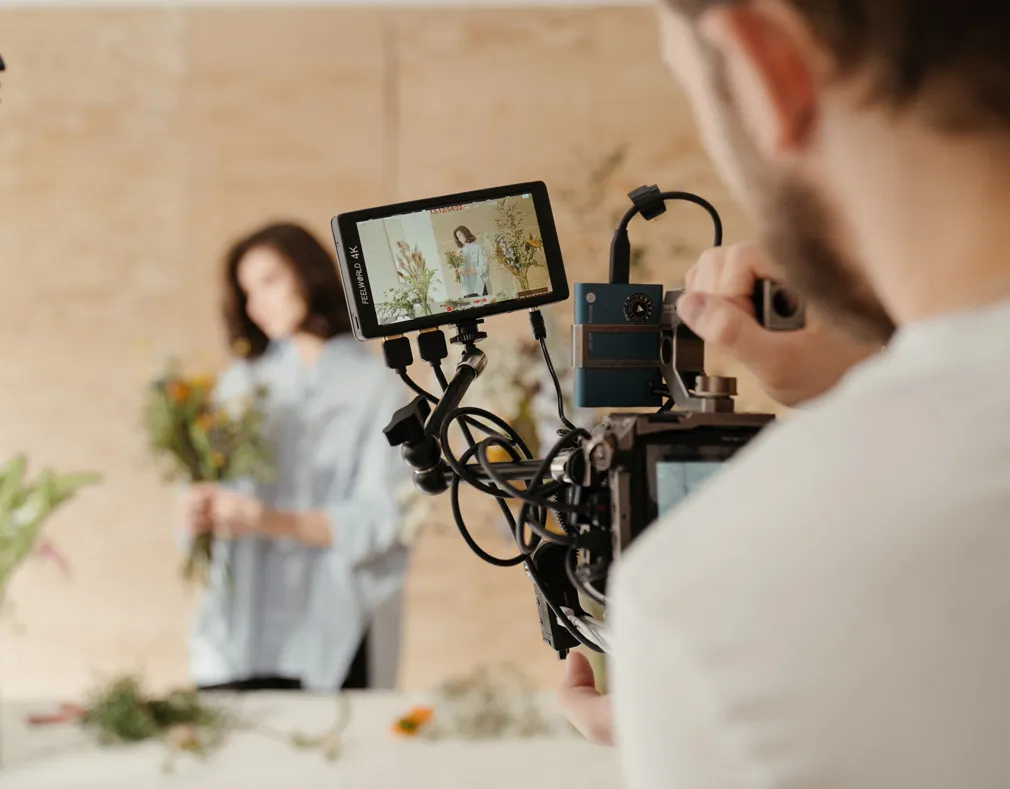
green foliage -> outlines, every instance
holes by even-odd
[[[383,301],[376,304],[377,312],[380,321],[391,321],[399,319],[412,319],[417,317],[416,312],[417,307],[413,292],[409,285],[403,283],[394,288],[387,289],[383,297]]]
[[[174,738],[173,744],[178,748],[203,754],[221,742],[228,721],[224,713],[202,704],[195,690],[176,690],[161,698],[150,697],[142,692],[139,681],[133,677],[124,677],[116,680],[98,691],[86,706],[80,721],[85,728],[95,733],[100,743],[107,745]]]
[[[524,230],[523,218],[518,205],[514,199],[507,198],[496,201],[497,214],[493,241],[494,257],[497,263],[504,268],[516,279],[520,293],[530,291],[529,276],[530,268],[544,267],[546,263],[542,251],[542,239]]]
[[[36,548],[42,526],[54,511],[70,500],[80,488],[100,482],[100,475],[89,473],[59,474],[49,469],[41,471],[34,481],[28,481],[28,459],[20,454],[0,469],[0,602],[2,602],[8,582],[18,567]]]

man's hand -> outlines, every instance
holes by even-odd
[[[587,658],[579,652],[571,652],[566,660],[565,675],[557,696],[559,706],[569,722],[590,741],[602,745],[612,745],[612,720],[610,699],[596,691],[594,672]]]
[[[768,395],[784,405],[794,406],[829,391],[850,368],[880,350],[879,346],[870,346],[855,340],[831,326],[813,309],[806,307],[806,328],[797,331],[771,332],[757,324],[751,299],[757,279],[783,280],[774,265],[753,243],[709,249],[687,274],[685,292],[678,303],[678,312],[682,320],[707,343],[718,348],[741,364],[753,374]]]

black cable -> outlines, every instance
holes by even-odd
[[[633,191],[630,196],[636,204],[625,213],[613,237],[610,264],[610,283],[628,283],[630,279],[630,245],[628,237],[628,225],[635,216],[642,214],[648,221],[663,212],[666,202],[676,200],[690,202],[703,208],[711,217],[714,229],[714,246],[722,246],[723,228],[721,219],[715,207],[705,199],[691,193],[678,191],[660,192],[653,187]],[[638,201],[636,197],[645,197],[645,202]]]
[[[583,646],[595,652],[602,654],[606,651],[583,636],[574,623],[549,597],[544,591],[543,585],[540,580],[532,561],[528,559],[526,563],[526,568],[533,583],[554,615],[576,640]]]
[[[504,559],[491,555],[479,546],[468,530],[463,519],[459,499],[459,489],[461,477],[457,475],[453,477],[450,492],[450,499],[453,516],[457,526],[464,540],[475,554],[489,564],[499,567],[511,567],[528,562],[528,554],[522,553],[509,559]],[[499,498],[499,504],[502,505],[503,511],[510,526],[514,526],[514,519],[511,512],[505,504]],[[477,451],[475,446],[467,449],[462,455],[463,463]]]
[[[530,314],[530,321],[533,338],[538,341],[546,364],[552,379],[556,394],[559,419],[569,431],[577,428],[568,420],[564,412],[564,401],[560,382],[549,353],[546,343],[547,331],[545,321],[540,309],[531,309]]]
[[[477,444],[477,455],[478,461],[485,472],[500,488],[508,488],[507,494],[511,497],[536,507],[555,509],[570,514],[583,514],[585,510],[574,505],[535,498],[526,492],[518,490],[511,486],[494,470],[493,465],[487,456],[487,450],[489,446],[504,446],[507,450],[506,442],[497,436],[491,436]],[[531,483],[531,487],[536,486],[536,479]]]
[[[545,340],[541,339],[540,345],[544,359],[553,382],[557,399],[558,415],[561,422],[568,430],[575,430],[576,426],[566,417],[564,410],[564,400],[560,381],[550,356]]]
[[[398,377],[413,391],[435,405],[439,402],[438,398],[418,385],[405,371],[397,371]],[[494,434],[494,430],[474,419],[467,418],[466,423],[471,427],[479,429],[488,434]],[[448,386],[443,373],[439,381],[440,385],[443,389]],[[436,376],[438,378],[441,371],[439,370]]]
[[[416,383],[405,370],[400,371],[396,371],[401,380],[414,392],[432,403],[438,403],[438,398],[425,390]]]
[[[530,517],[532,493],[537,490],[543,495],[555,495],[565,487],[563,483],[543,481],[552,461],[567,444],[588,436],[587,432],[574,427],[564,416],[560,385],[544,343],[540,342],[559,398],[559,415],[572,432],[566,433],[543,461],[524,492],[516,490],[494,470],[487,457],[487,447],[494,445],[503,447],[514,463],[520,461],[520,451],[524,459],[533,460],[532,452],[518,433],[506,421],[486,410],[472,407],[458,408],[449,414],[441,428],[439,437],[444,458],[454,473],[450,489],[450,500],[453,518],[461,535],[471,551],[488,564],[500,567],[524,565],[535,587],[553,614],[581,645],[593,651],[603,653],[603,649],[581,634],[576,625],[546,593],[530,554],[541,541],[540,530],[551,540],[570,539],[547,531],[542,524],[546,519],[548,509],[558,507],[559,501],[536,502],[540,521]],[[494,496],[513,534],[517,536],[521,551],[518,555],[507,559],[495,556],[482,549],[468,530],[462,515],[459,494],[460,482],[465,482],[476,489]],[[458,459],[449,447],[448,432],[453,422],[457,422],[469,446]],[[500,488],[496,489],[481,482],[465,468],[466,462],[476,453],[483,470]],[[505,497],[527,498],[522,505],[523,525],[521,529],[506,502]],[[402,380],[416,393],[435,403],[439,400],[420,387],[403,371],[397,371]],[[432,367],[441,388],[445,390],[449,384],[439,365],[433,362]],[[483,441],[477,443],[467,426],[472,426],[488,435]],[[529,544],[522,539],[527,525],[534,533]],[[486,420],[504,432],[499,433],[471,416]],[[580,510],[567,502],[564,508],[577,514]]]
[[[577,428],[559,439],[541,462],[538,473],[526,491],[530,496],[534,493],[540,481],[544,476],[559,453],[569,444],[589,437],[589,433],[581,428]],[[520,509],[515,528],[516,541],[522,550],[527,544],[525,540],[525,529],[528,524],[535,535],[537,532],[529,518],[530,503],[524,502]],[[556,538],[559,535],[551,535]]]
[[[455,456],[452,451],[448,435],[451,425],[462,417],[472,414],[477,415],[502,429],[508,439],[510,439],[523,455],[524,459],[533,459],[533,454],[519,434],[503,419],[483,409],[466,406],[451,412],[442,427],[439,437],[443,456],[447,463],[456,475],[473,487],[499,499],[510,495],[507,491],[503,491],[485,484],[471,473]],[[491,435],[499,435],[488,430]]]
[[[432,361],[431,366],[438,382],[444,392],[448,387],[448,382],[442,369],[440,364]]]

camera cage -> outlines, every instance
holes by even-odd
[[[775,417],[768,414],[735,413],[736,378],[706,375],[704,342],[680,320],[676,307],[683,290],[666,291],[658,325],[573,326],[573,365],[587,362],[590,332],[643,332],[656,334],[658,353],[654,363],[662,377],[665,403],[656,414],[613,413],[590,431],[575,426],[565,417],[560,384],[547,348],[545,323],[538,308],[529,309],[533,336],[539,343],[558,397],[559,439],[542,458],[535,458],[526,443],[504,419],[484,409],[461,405],[468,389],[489,363],[478,343],[487,337],[479,318],[460,321],[450,342],[462,347],[452,380],[446,380],[440,363],[449,353],[441,327],[418,334],[420,357],[431,366],[443,392],[437,397],[417,385],[406,372],[413,359],[408,338],[400,336],[383,342],[386,362],[418,396],[395,413],[384,431],[390,445],[399,446],[404,459],[412,468],[415,487],[431,496],[449,491],[454,520],[468,546],[484,561],[499,567],[523,566],[534,587],[543,637],[562,659],[579,644],[599,653],[609,650],[605,623],[596,615],[606,612],[606,581],[613,562],[641,530],[632,513],[633,471],[626,462],[641,441],[678,441],[688,430],[731,429],[754,435]],[[462,517],[458,490],[463,482],[495,499],[518,545],[519,554],[506,559],[489,554],[475,542]],[[721,244],[722,230],[717,210],[701,198],[684,192],[662,192],[656,186],[639,188],[629,195],[634,204],[619,224],[611,249],[611,283],[627,283],[630,245],[627,241],[628,222],[639,213],[649,220],[663,213],[667,200],[685,200],[704,207],[713,219],[716,246]],[[775,331],[802,327],[802,305],[790,299],[793,310],[789,316],[775,310],[785,292],[773,282],[761,281],[754,294],[755,312],[762,324]],[[453,424],[458,425],[468,447],[457,458],[448,437]],[[510,456],[508,461],[490,461],[490,448],[501,448]],[[486,437],[478,441],[473,434],[476,429]],[[508,502],[520,504],[514,515]]]

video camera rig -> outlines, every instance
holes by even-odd
[[[611,254],[611,283],[576,286],[576,324],[572,331],[577,406],[659,407],[655,413],[613,413],[590,431],[575,426],[565,417],[560,384],[547,349],[545,322],[539,310],[530,310],[532,334],[539,343],[558,396],[559,440],[542,458],[535,458],[523,439],[504,419],[483,409],[461,405],[468,388],[489,363],[477,344],[487,336],[476,319],[457,323],[451,343],[462,347],[453,378],[447,381],[440,364],[449,355],[445,334],[438,328],[418,335],[420,357],[432,366],[443,393],[438,398],[417,385],[406,372],[414,357],[407,337],[388,339],[383,346],[386,362],[418,396],[396,412],[383,432],[412,468],[415,486],[431,496],[449,491],[453,517],[466,543],[483,560],[500,567],[523,565],[534,586],[543,638],[563,659],[578,644],[602,653],[608,649],[604,620],[609,567],[638,535],[674,502],[747,443],[775,417],[735,412],[736,379],[706,375],[703,341],[679,319],[676,307],[683,290],[663,293],[660,285],[629,285],[627,225],[637,213],[650,220],[663,212],[667,200],[686,200],[705,208],[713,218],[716,245],[721,244],[721,224],[716,210],[702,198],[684,192],[662,193],[655,187],[643,187],[629,194],[634,204],[615,233]],[[519,553],[511,558],[494,557],[476,543],[462,519],[459,492],[463,483],[495,498],[515,538]],[[753,297],[758,321],[770,330],[790,330],[803,326],[802,306],[771,281],[760,281]],[[458,457],[453,454],[449,434],[452,424],[458,424],[468,448]],[[488,459],[491,447],[503,449],[511,459],[497,463]]]

